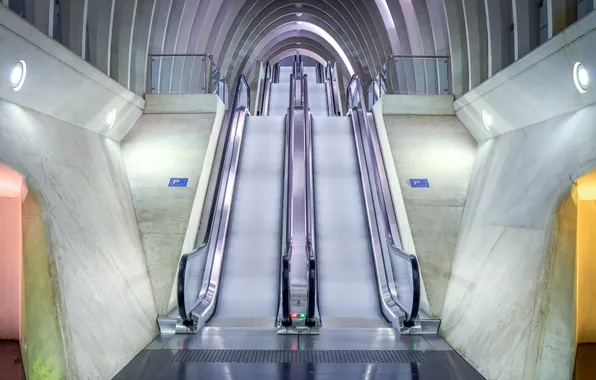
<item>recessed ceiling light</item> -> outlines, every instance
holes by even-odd
[[[112,129],[115,123],[116,117],[116,110],[114,109],[111,111],[110,111],[106,117],[106,124],[108,125],[108,129]]]
[[[588,88],[590,79],[589,74],[586,68],[580,62],[576,62],[574,66],[573,72],[574,82],[577,90],[581,93],[586,93]]]
[[[25,61],[21,60],[14,66],[11,72],[10,76],[10,80],[12,87],[14,91],[19,91],[22,87],[26,78],[27,70]]]
[[[300,17],[304,14],[300,12],[296,13],[297,18],[298,17]]]
[[[295,4],[296,8],[302,8],[303,4],[301,3],[297,3]]]
[[[493,117],[485,110],[483,110],[482,114],[484,125],[487,130],[490,130],[493,124]]]

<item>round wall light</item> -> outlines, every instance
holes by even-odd
[[[112,129],[115,123],[116,117],[116,110],[114,109],[110,112],[109,112],[106,118],[106,122],[108,126],[108,129]]]
[[[589,79],[589,74],[587,70],[580,62],[576,62],[574,66],[573,72],[574,82],[577,90],[582,94],[587,92],[588,87],[590,78]]]
[[[485,128],[488,130],[490,130],[493,124],[493,117],[485,110],[483,110],[482,115],[483,120]]]
[[[10,80],[12,87],[14,91],[19,91],[22,87],[26,78],[27,70],[25,61],[21,60],[14,66],[11,72],[10,76]]]

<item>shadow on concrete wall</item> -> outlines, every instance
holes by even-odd
[[[66,337],[62,334],[67,330],[60,327],[58,300],[56,296],[60,294],[57,277],[54,272],[51,253],[47,239],[51,225],[49,221],[44,221],[43,215],[44,203],[34,187],[30,192],[23,205],[23,267],[24,279],[23,284],[24,294],[22,327],[22,348],[23,360],[29,379],[63,379],[67,377],[65,355]]]

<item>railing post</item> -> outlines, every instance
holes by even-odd
[[[208,71],[208,75],[206,79],[208,81],[206,82],[207,92],[205,93],[209,93],[209,94],[213,92],[213,64],[214,66],[213,60],[213,56],[209,54],[208,59],[209,57]]]
[[[153,93],[153,59],[151,55],[149,53],[147,63],[149,67],[147,69],[148,76],[146,84],[146,93]]]

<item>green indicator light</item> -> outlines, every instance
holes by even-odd
[[[298,316],[301,318],[306,318],[306,314],[304,313],[302,313]]]

